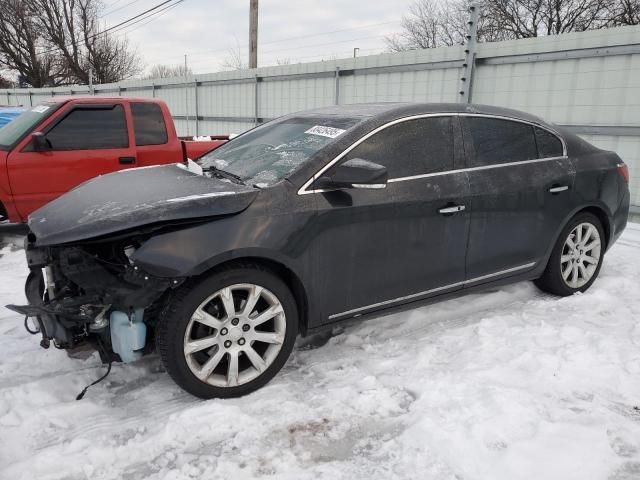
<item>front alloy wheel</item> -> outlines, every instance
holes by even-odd
[[[284,310],[278,298],[269,290],[254,284],[235,284],[219,290],[202,302],[191,317],[186,329],[184,339],[184,351],[185,359],[192,373],[202,381],[218,387],[232,387],[245,384],[256,378],[270,366],[277,356],[284,341],[286,329],[286,320]]]
[[[185,285],[173,299],[159,323],[157,343],[163,362],[172,378],[184,389],[197,396],[204,398],[218,397],[223,398],[245,395],[267,383],[283,366],[291,352],[297,333],[298,319],[296,303],[288,287],[275,275],[259,266],[245,265],[241,267],[219,272],[195,284]]]

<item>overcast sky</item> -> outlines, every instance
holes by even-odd
[[[332,0],[260,0],[259,15],[259,66],[274,65],[276,61],[288,59],[292,63],[317,61],[334,57],[342,58],[352,56],[354,47],[360,48],[359,55],[375,54],[385,50],[384,36],[399,31],[401,18],[407,11],[413,0],[362,0],[358,1]],[[125,34],[137,50],[147,68],[157,63],[176,64],[184,62],[184,54],[188,54],[188,63],[196,74],[219,71],[230,50],[240,49],[243,60],[247,60],[249,0],[184,0],[182,3],[151,19],[143,21],[116,34]],[[163,0],[106,0],[103,19],[107,26],[113,26],[160,3]]]

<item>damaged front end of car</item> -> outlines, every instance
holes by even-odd
[[[162,262],[183,248],[179,242],[171,242],[164,253],[155,259],[161,264],[136,263],[136,256],[158,237],[241,212],[251,204],[258,192],[256,188],[199,175],[180,165],[166,165],[118,172],[90,180],[51,202],[29,216],[29,232],[25,241],[27,264],[30,270],[25,287],[28,305],[10,305],[6,307],[25,316],[25,325],[31,333],[39,331],[42,336],[41,345],[46,349],[52,344],[76,356],[87,350],[98,350],[104,363],[115,361],[131,362],[153,349],[154,331],[161,311],[170,299],[172,291],[180,286],[188,279],[176,270],[163,267]]]
[[[162,307],[163,301],[173,289],[183,284],[183,278],[158,278],[146,272],[131,261],[130,256],[145,241],[144,237],[133,237],[117,240],[97,241],[65,246],[37,247],[34,241],[34,237],[31,233],[24,243],[30,272],[24,289],[29,305],[10,305],[6,307],[35,321],[42,336],[41,346],[48,349],[52,342],[55,347],[75,352],[88,349],[99,350],[103,362],[119,361],[128,362],[134,361],[152,349],[153,330],[158,312]]]

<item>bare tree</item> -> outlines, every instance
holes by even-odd
[[[56,54],[51,53],[38,53],[46,47],[45,43],[39,34],[37,20],[32,14],[26,3],[20,0],[0,0],[0,65],[18,74],[20,84],[27,86],[40,87],[59,84],[62,80],[61,73],[58,69]]]
[[[486,0],[477,3],[481,5],[481,15],[478,26],[478,39],[485,42],[542,36],[595,29],[621,25],[632,25],[640,23],[640,0]],[[469,0],[454,0],[450,2],[439,2],[435,0],[416,0],[402,21],[402,32],[386,39],[388,47],[391,51],[396,51],[454,45],[464,43],[467,27]]]
[[[58,52],[61,64],[69,80],[85,84],[89,82],[90,69],[94,71],[94,80],[98,83],[110,83],[131,77],[142,70],[136,54],[130,49],[127,41],[118,39],[100,29],[98,17],[101,6],[98,0],[26,0],[37,20],[43,36],[52,49]]]
[[[616,3],[614,8],[610,13],[611,16],[609,25],[613,26],[636,25],[640,24],[640,0],[621,0]]]
[[[158,78],[181,77],[192,75],[192,69],[188,67],[185,70],[185,66],[181,64],[175,65],[171,65],[157,64],[152,66],[148,75],[144,78],[151,79]]]
[[[11,88],[14,86],[14,83],[5,77],[1,74],[0,75],[0,88],[4,89]]]
[[[228,48],[228,53],[225,59],[221,63],[221,67],[227,70],[240,70],[248,68],[248,62],[243,59],[242,50],[239,43],[236,37],[236,48]]]

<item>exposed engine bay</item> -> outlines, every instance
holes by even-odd
[[[37,324],[37,329],[26,328],[32,333],[39,331],[42,335],[41,347],[48,348],[52,342],[55,347],[72,351],[88,348],[98,350],[104,363],[115,361],[131,362],[153,349],[153,332],[158,313],[173,289],[181,285],[185,279],[177,278],[159,278],[145,272],[130,260],[130,256],[144,242],[144,237],[130,237],[116,241],[110,240],[89,242],[80,245],[35,247],[32,234],[24,242],[30,273],[24,286],[29,305],[24,306],[10,305],[6,307],[25,315],[25,326],[28,319]]]

